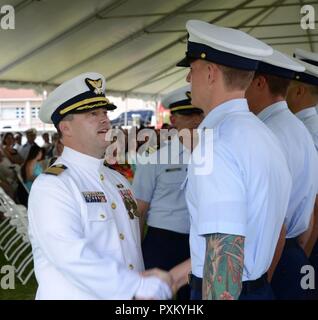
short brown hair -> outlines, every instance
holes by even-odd
[[[281,96],[286,97],[288,88],[290,84],[291,80],[277,76],[273,75],[258,73],[258,71],[255,75],[255,79],[257,76],[261,76],[265,77],[266,81],[267,81],[270,93],[274,96]]]
[[[245,91],[249,86],[253,78],[255,72],[253,71],[242,70],[226,66],[220,65],[218,65],[223,74],[225,86],[229,89],[236,90],[243,90]]]

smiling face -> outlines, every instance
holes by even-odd
[[[96,158],[102,158],[106,148],[109,143],[105,140],[105,136],[110,127],[110,122],[107,114],[107,110],[102,108],[94,109],[84,113],[74,114],[71,120],[63,121],[59,124],[61,132],[62,132],[64,145],[82,153],[89,155]]]

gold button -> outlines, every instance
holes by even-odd
[[[129,264],[129,269],[132,270],[134,269],[134,266],[131,264]]]
[[[117,207],[115,203],[113,202],[111,205],[112,210],[113,209],[117,209],[115,208]]]
[[[124,240],[125,237],[124,236],[121,232],[119,236],[121,240]]]
[[[104,179],[104,178],[103,174],[100,174],[100,178],[102,182]]]
[[[201,53],[201,58],[204,59],[206,58],[206,54],[205,53]]]
[[[107,218],[106,217],[104,214],[100,214],[100,218],[103,219]]]

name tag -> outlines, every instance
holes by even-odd
[[[171,172],[182,171],[182,167],[177,167],[175,168],[169,168],[164,171],[166,172]]]
[[[89,203],[106,203],[107,201],[104,193],[103,192],[99,192],[95,191],[97,192],[82,192],[83,195],[86,202]]]

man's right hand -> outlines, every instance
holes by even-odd
[[[167,272],[156,268],[154,269],[150,269],[142,273],[141,283],[135,295],[135,299],[140,300],[148,299],[163,300],[172,299],[172,288],[171,290],[172,282],[172,276]]]

